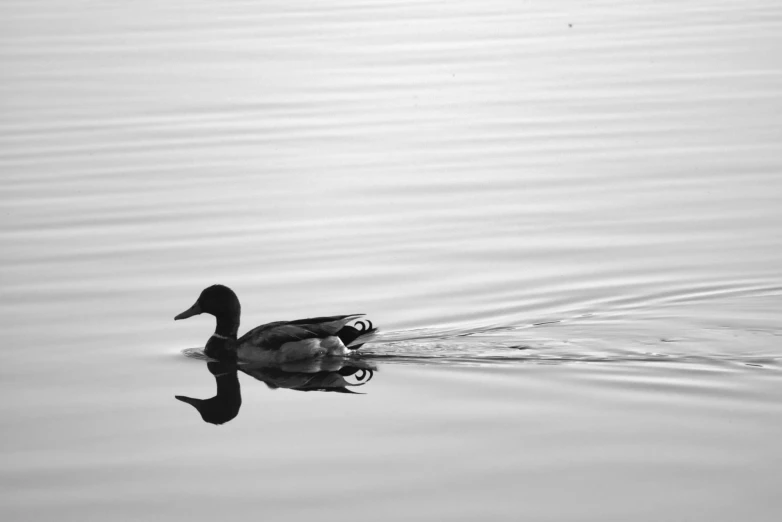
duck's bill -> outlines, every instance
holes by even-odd
[[[202,313],[200,306],[197,301],[192,307],[185,311],[175,316],[175,320],[185,319]]]
[[[182,396],[176,395],[175,398],[180,401],[187,403],[195,407],[198,407],[202,401],[201,399],[191,398],[192,397]]]

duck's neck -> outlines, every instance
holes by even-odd
[[[209,357],[220,360],[231,360],[235,359],[235,345],[239,324],[239,317],[226,317],[222,316],[217,318],[215,332],[209,339],[206,344],[204,352]]]
[[[220,316],[216,318],[216,322],[215,335],[233,340],[237,339],[237,335],[239,326],[239,317]]]

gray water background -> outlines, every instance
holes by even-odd
[[[451,2],[3,2],[0,9],[0,319],[3,341],[0,371],[0,519],[11,520],[367,519],[372,520],[778,520],[782,507],[777,491],[782,473],[780,383],[782,284],[782,61],[782,8],[776,2],[525,2],[460,0]],[[361,350],[378,371],[359,396],[275,389],[241,374],[243,405],[238,418],[220,427],[205,424],[173,395],[211,396],[215,383],[201,362],[183,356],[183,350],[202,346],[213,326],[205,317],[173,323],[204,287],[217,282],[232,286],[243,303],[243,331],[267,321],[363,311],[382,329],[378,339]]]

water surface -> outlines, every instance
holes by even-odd
[[[774,2],[510,2],[506,0],[438,2],[155,2],[67,4],[43,1],[5,2],[0,8],[0,318],[3,334],[0,517],[10,520],[97,520],[246,518],[416,520],[776,520],[782,509],[775,487],[780,481],[782,420],[779,389],[782,292],[782,124],[782,74],[772,49],[781,47],[782,10]],[[184,355],[202,346],[213,326],[205,317],[173,323],[204,287],[217,282],[232,286],[243,303],[243,331],[270,320],[365,312],[383,329],[357,364],[373,368],[372,378],[352,394],[301,390],[341,384],[334,368],[306,368],[294,376],[236,373],[241,403],[234,417],[215,427],[174,396],[212,398],[224,378],[231,408],[237,404],[233,376],[214,377],[203,361]]]

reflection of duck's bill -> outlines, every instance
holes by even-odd
[[[201,307],[197,301],[192,307],[185,311],[177,315],[174,319],[177,320],[185,319],[202,313]]]
[[[198,407],[202,401],[201,399],[191,398],[192,397],[182,396],[176,395],[175,397],[176,399],[189,404],[197,408],[199,408]]]

